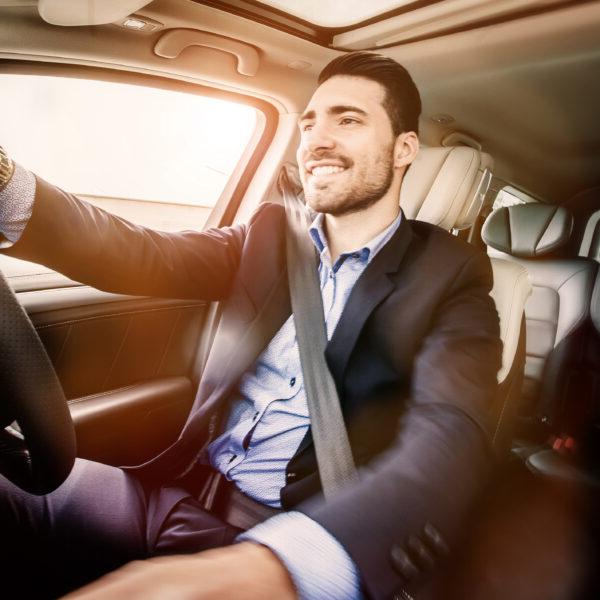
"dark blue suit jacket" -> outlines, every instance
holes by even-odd
[[[402,551],[412,536],[419,536],[430,523],[449,541],[456,536],[492,465],[489,408],[496,392],[496,374],[501,362],[498,317],[489,293],[493,280],[487,255],[432,225],[403,219],[398,230],[357,281],[326,351],[326,358],[337,386],[356,461],[363,466],[360,480],[326,505],[322,499],[313,446],[309,432],[287,467],[287,484],[281,492],[284,507],[298,507],[330,531],[345,547],[360,569],[367,592],[374,598],[387,598],[409,583],[393,567],[389,553]],[[179,440],[155,459],[139,468],[144,476],[165,481],[184,471],[198,454],[237,383],[291,313],[285,266],[285,210],[278,204],[262,204],[249,223],[205,232],[161,233],[133,225],[89,205],[38,179],[33,215],[23,235],[9,253],[45,264],[72,278],[102,289],[121,293],[224,301],[223,314],[193,409]],[[178,499],[176,493],[163,499],[161,515]]]

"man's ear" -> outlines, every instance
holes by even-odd
[[[394,148],[394,167],[399,168],[406,167],[414,161],[419,149],[419,140],[417,134],[412,131],[404,132],[397,137]]]

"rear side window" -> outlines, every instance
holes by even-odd
[[[506,185],[499,190],[494,200],[492,209],[495,210],[499,208],[528,203],[536,202],[540,201],[534,197],[511,185]]]
[[[208,217],[240,163],[251,141],[256,139],[265,122],[262,113],[252,106],[219,98],[152,87],[107,81],[19,74],[0,74],[0,86],[3,110],[12,117],[0,121],[0,142],[15,160],[48,181],[96,205],[136,223],[166,231],[189,229],[202,230]],[[9,277],[47,272],[44,268],[0,256],[0,266]]]

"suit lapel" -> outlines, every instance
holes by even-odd
[[[357,281],[353,289],[331,339],[326,349],[327,362],[335,381],[339,384],[342,380],[349,358],[365,322],[376,306],[386,298],[397,285],[391,278],[399,268],[413,235],[410,224],[403,213],[399,228],[386,245],[380,251]],[[310,427],[294,455],[296,457],[313,444]]]
[[[228,364],[222,366],[223,372],[222,379],[218,387],[228,387],[239,379],[258,357],[291,313],[291,308],[287,280],[287,271],[284,267],[280,272],[265,302],[245,331],[240,334],[240,329],[235,329],[232,333],[237,337],[233,340],[230,334],[227,341],[230,352],[230,360]]]
[[[195,435],[206,422],[206,418],[229,394],[233,386],[256,359],[291,313],[291,307],[287,277],[287,269],[282,267],[266,300],[255,317],[240,334],[240,324],[235,322],[235,317],[227,318],[225,314],[215,338],[214,351],[209,358],[191,417],[185,426],[182,436]],[[336,382],[341,382],[349,357],[366,320],[377,305],[389,295],[396,285],[390,278],[398,269],[412,237],[412,228],[403,214],[398,230],[372,261],[354,286],[333,336],[326,349],[326,356],[329,367]],[[299,450],[306,445],[304,440]]]
[[[334,379],[339,383],[342,379],[350,355],[356,343],[358,337],[367,319],[375,308],[379,304],[389,295],[396,285],[389,276],[397,272],[412,237],[412,228],[403,214],[400,225],[389,241],[374,258],[359,278],[352,291],[331,339],[326,349],[326,358]]]

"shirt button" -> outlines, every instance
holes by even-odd
[[[290,387],[292,387],[294,386],[296,382],[296,378],[294,377],[292,377],[289,382]]]
[[[236,453],[235,455],[234,453],[230,458],[228,462],[230,463],[234,461],[237,457]]]
[[[334,273],[332,272],[329,273],[329,278],[332,279],[334,278]]]
[[[392,565],[396,571],[408,581],[409,581],[419,574],[419,570],[412,560],[400,545],[393,545],[391,551],[391,555]]]

